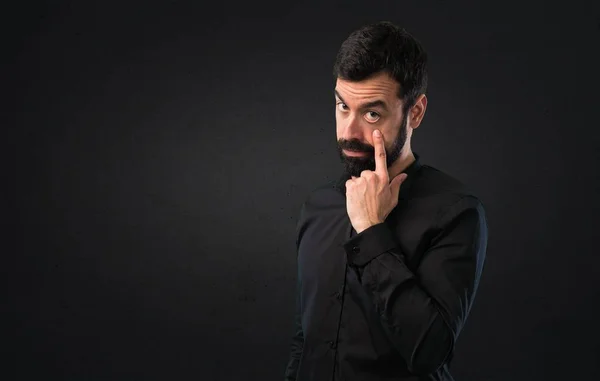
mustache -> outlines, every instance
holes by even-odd
[[[341,149],[346,149],[344,150],[363,152],[369,153],[373,153],[374,152],[374,148],[373,146],[365,145],[357,141],[342,141],[338,142],[338,144]]]

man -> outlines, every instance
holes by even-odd
[[[455,344],[472,305],[484,263],[487,241],[487,224],[483,204],[461,182],[437,169],[421,163],[419,155],[411,150],[411,134],[422,122],[427,105],[425,93],[427,85],[426,55],[419,42],[404,30],[387,21],[366,26],[352,33],[342,44],[334,66],[337,135],[339,154],[345,169],[340,179],[311,192],[302,207],[297,228],[298,277],[296,326],[284,380],[312,381],[453,380],[449,370]]]

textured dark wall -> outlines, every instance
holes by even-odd
[[[347,34],[364,23],[386,19],[400,24],[422,41],[430,56],[429,106],[423,123],[413,136],[413,148],[424,162],[456,176],[474,188],[486,206],[490,231],[487,262],[474,308],[459,341],[452,369],[457,380],[600,380],[598,311],[600,259],[597,243],[599,137],[598,133],[600,12],[597,2],[574,1],[553,5],[546,1],[460,2],[453,1],[367,2],[332,2],[328,5],[169,2],[121,2],[21,3],[3,11],[5,116],[9,117],[4,138],[8,196],[7,240],[3,252],[4,316],[12,318],[4,341],[3,379],[136,380],[281,380],[291,339],[296,270],[294,232],[299,207],[310,190],[337,176],[341,168],[336,152],[332,66],[336,51]]]

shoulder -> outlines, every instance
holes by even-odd
[[[430,165],[423,164],[417,174],[410,193],[410,198],[425,200],[429,203],[433,203],[436,207],[438,220],[452,220],[467,211],[472,211],[477,213],[481,218],[485,219],[485,210],[483,202],[473,190],[473,189],[459,179],[450,174]]]
[[[411,197],[434,197],[438,199],[443,203],[452,203],[466,197],[479,199],[473,190],[466,184],[457,178],[448,173],[430,165],[423,164],[417,174],[411,189]]]
[[[302,206],[302,210],[311,209],[328,208],[345,202],[343,193],[339,189],[339,180],[331,180],[312,188],[305,197]]]

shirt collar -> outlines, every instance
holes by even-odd
[[[404,169],[401,173],[406,173],[408,176],[405,181],[401,184],[399,195],[399,199],[404,199],[407,195],[410,187],[416,174],[422,166],[420,159],[420,155],[413,151],[415,159],[408,167]],[[346,191],[345,184],[348,179],[350,179],[350,175],[344,172],[338,179],[334,184],[334,188],[341,193],[345,195]]]

